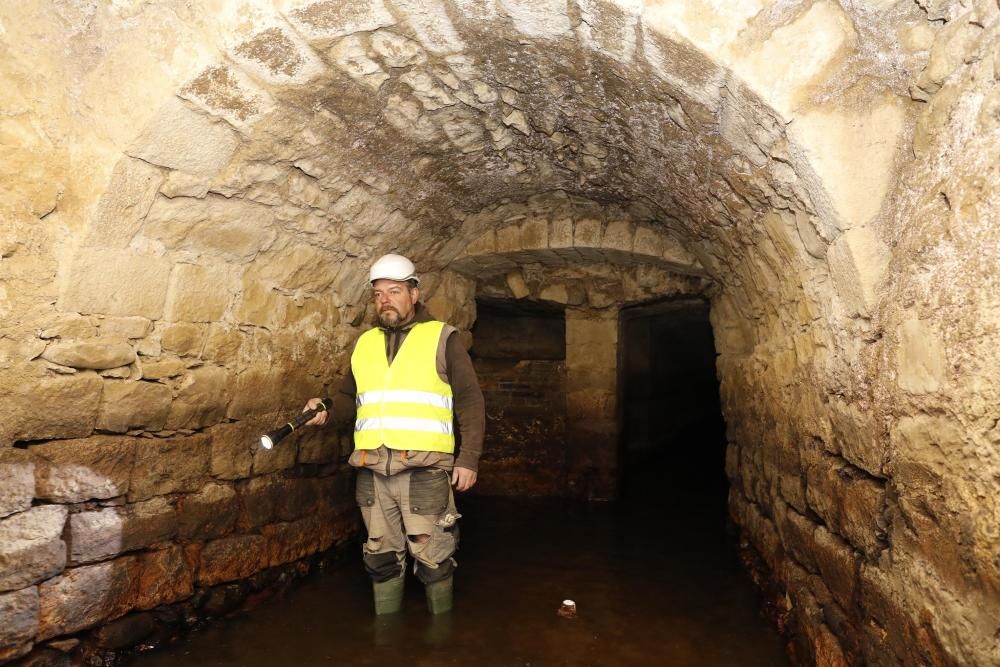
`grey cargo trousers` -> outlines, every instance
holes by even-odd
[[[444,469],[428,467],[409,469],[387,476],[378,474],[367,468],[360,468],[357,473],[356,497],[368,535],[363,549],[365,568],[376,584],[402,575],[407,551],[412,555],[417,576],[425,585],[450,577],[456,565],[453,555],[458,545],[458,518],[451,486],[451,475]]]

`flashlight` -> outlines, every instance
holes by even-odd
[[[260,443],[263,448],[270,450],[279,442],[288,435],[311,419],[320,412],[329,410],[331,403],[329,397],[321,400],[318,406],[302,413],[292,421],[261,436]]]

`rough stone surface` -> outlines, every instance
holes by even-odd
[[[70,517],[68,538],[69,546],[69,558],[72,564],[80,564],[109,558],[125,552],[148,547],[172,539],[177,532],[178,526],[177,511],[165,498],[157,497],[150,500],[119,507],[111,507],[98,510],[75,513]]]
[[[18,657],[30,650],[32,643],[36,636],[39,625],[38,615],[39,611],[39,596],[37,587],[32,587],[9,593],[0,593],[0,616],[4,621],[0,628],[0,660],[4,661]]]
[[[130,501],[138,501],[173,492],[193,492],[199,490],[209,474],[211,455],[211,438],[203,433],[186,437],[176,437],[160,440],[141,440],[136,443],[135,460],[128,497]]]
[[[151,326],[151,321],[143,317],[133,316],[129,317],[106,317],[100,320],[99,326],[100,337],[116,337],[126,339],[138,339],[143,338],[149,333]]]
[[[101,198],[91,223],[88,239],[92,245],[106,245],[112,247],[125,247],[139,228],[159,188],[164,180],[163,171],[156,166],[146,161],[135,159],[127,159],[119,162],[113,171],[107,191]]]
[[[161,345],[163,350],[181,356],[198,356],[202,348],[206,329],[204,325],[184,323],[166,326],[161,333]]]
[[[46,341],[53,339],[84,339],[93,337],[98,334],[97,324],[94,317],[80,315],[76,313],[53,313],[50,317],[46,318],[44,322],[40,324],[40,328],[37,332],[39,338]]]
[[[871,558],[875,558],[884,544],[884,529],[882,515],[882,507],[884,500],[884,490],[881,484],[867,477],[833,457],[821,456],[807,469],[807,500],[810,508],[818,514],[830,528],[838,533]]]
[[[916,319],[906,319],[900,325],[898,334],[900,343],[897,352],[897,363],[899,370],[899,386],[906,391],[915,394],[923,394],[937,391],[946,379],[946,359],[941,335],[933,326]]]
[[[99,436],[75,440],[58,441],[32,446],[29,451],[38,458],[35,470],[38,498],[52,502],[63,503],[75,503],[95,499],[105,499],[125,495],[128,491],[134,461],[136,441],[132,438]]]
[[[103,383],[100,377],[92,373],[80,373],[75,375],[37,378],[33,382],[25,383],[22,378],[0,379],[0,400],[4,404],[5,417],[0,423],[0,446],[19,441],[53,438],[72,438],[90,435],[96,421]],[[38,406],[59,405],[59,410],[40,410]]]
[[[236,492],[231,485],[212,483],[206,485],[197,493],[186,496],[180,501],[178,509],[179,537],[184,540],[193,541],[205,541],[224,536],[234,529],[239,513],[239,506]]]
[[[170,199],[161,196],[153,203],[141,233],[148,239],[184,256],[206,254],[219,255],[225,260],[250,260],[262,249],[272,244],[276,234],[267,227],[271,212],[267,206],[236,202],[217,196],[195,199],[184,197]],[[170,276],[169,266],[156,266],[158,283],[162,279],[162,297],[159,305],[165,305]]]
[[[186,552],[180,546],[175,546],[140,554],[139,559],[140,571],[137,596],[134,607],[141,609],[151,609],[190,598],[194,591],[194,584],[191,561]]]
[[[15,449],[2,449],[0,453],[0,518],[30,508],[35,494],[35,464],[32,458],[24,451]]]
[[[139,429],[158,431],[164,427],[169,413],[172,396],[171,390],[164,385],[151,382],[122,382],[113,381],[105,383],[98,417],[95,425],[97,429],[118,433]]]
[[[270,523],[285,521],[292,521],[313,513],[332,497],[336,487],[336,479],[288,478],[278,473],[250,479],[238,486],[241,513],[240,520],[241,526],[257,528]]]
[[[223,267],[208,267],[186,264],[181,264],[174,268],[167,300],[165,316],[169,321],[198,322],[218,321],[224,313],[229,298],[228,271]]]
[[[150,609],[190,597],[193,592],[191,573],[183,552],[178,546],[166,549],[68,569],[62,575],[42,583],[38,588],[40,600],[38,639],[43,639],[71,633],[120,617],[132,609]]]
[[[616,395],[610,390],[617,367],[617,344],[618,324],[616,319],[587,319],[567,318],[566,330],[567,399],[568,441],[574,443],[568,457],[570,483],[575,494],[590,499],[604,499],[613,496],[614,460],[614,448],[610,446],[615,437]]]
[[[238,329],[223,325],[211,325],[208,330],[201,356],[206,359],[211,359],[220,364],[230,366],[237,362],[243,343],[243,337]]]
[[[131,608],[138,593],[141,565],[136,557],[126,557],[106,562],[69,569],[60,576],[45,582],[39,586],[40,606],[38,639],[45,639],[74,632],[120,616]]]
[[[995,2],[750,2],[582,0],[435,1],[245,2],[236,9],[195,0],[174,12],[153,3],[59,3],[59,12],[38,12],[33,3],[10,3],[0,32],[1,70],[5,107],[0,126],[7,150],[0,166],[0,449],[25,442],[33,452],[104,429],[157,426],[138,406],[101,398],[104,387],[151,379],[171,393],[166,420],[139,448],[130,482],[84,447],[51,476],[36,466],[39,502],[144,501],[163,496],[226,508],[232,499],[209,481],[228,481],[252,508],[205,558],[196,543],[159,551],[162,568],[131,555],[111,562],[129,577],[115,580],[108,563],[83,566],[43,583],[40,632],[7,651],[24,652],[36,640],[112,620],[138,605],[137,576],[149,592],[142,605],[191,593],[191,564],[211,565],[207,580],[228,580],[317,545],[302,522],[351,496],[342,482],[300,482],[335,456],[332,442],[299,438],[277,453],[253,455],[256,436],[344,377],[352,344],[372,316],[364,276],[371,259],[386,251],[407,252],[425,277],[421,295],[434,313],[467,331],[475,320],[475,297],[564,306],[568,322],[566,381],[573,449],[565,451],[573,494],[602,498],[615,493],[616,329],[621,307],[685,295],[710,299],[729,449],[732,514],[778,595],[795,656],[819,664],[993,664],[1000,613],[997,404],[997,256],[1000,12]],[[139,359],[95,373],[41,357],[97,340],[91,357],[113,353],[115,337],[129,341]],[[23,469],[0,496],[11,512],[28,512]],[[236,563],[249,550],[254,568]]]
[[[171,403],[170,410],[165,423],[166,428],[174,430],[180,428],[197,429],[217,423],[225,416],[231,393],[231,374],[222,367],[206,366],[194,369],[183,378],[179,386],[175,400]]]
[[[175,97],[165,102],[148,128],[136,141],[130,152],[135,157],[152,164],[177,169],[200,176],[211,176],[218,172],[226,163],[238,144],[237,136],[225,123],[217,122],[203,114],[193,111],[183,102]]]
[[[267,431],[267,425],[240,422],[219,425],[211,429],[211,459],[210,468],[212,476],[219,479],[230,480],[244,478],[250,475],[254,451],[259,445],[260,434]]]
[[[824,528],[818,527],[815,533],[815,540],[816,562],[826,584],[837,603],[843,609],[851,609],[853,605],[857,588],[857,580],[858,564],[853,550],[850,546]]]
[[[57,364],[80,369],[109,369],[127,365],[135,361],[136,356],[133,348],[124,339],[107,338],[78,341],[62,341],[50,344],[42,355],[42,358]]]
[[[144,256],[128,250],[102,249],[87,249],[80,251],[74,260],[68,284],[60,300],[61,309],[89,313],[123,316],[139,316],[154,320],[161,317],[166,296],[170,262],[160,257],[151,255]]]
[[[162,380],[179,376],[183,374],[187,368],[186,364],[182,360],[174,358],[168,358],[155,361],[141,363],[142,378],[149,380]]]
[[[253,448],[253,458],[252,471],[254,475],[265,475],[292,467],[296,463],[299,443],[297,439],[286,439],[277,446],[269,450],[259,446]]]
[[[267,549],[266,558],[268,566],[275,566],[301,559],[312,553],[328,549],[338,539],[338,528],[344,524],[343,520],[335,515],[320,515],[302,519],[294,522],[273,524],[263,528],[262,533],[267,541]]]
[[[245,578],[266,567],[267,547],[267,540],[259,535],[247,535],[217,540],[207,543],[202,551],[197,581],[202,585],[213,585],[222,582]]]
[[[39,506],[0,520],[0,590],[7,591],[27,587],[60,572],[66,564],[66,543],[61,539],[68,512],[64,506]]]

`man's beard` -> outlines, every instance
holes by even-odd
[[[385,328],[395,328],[403,323],[402,317],[400,313],[394,309],[390,308],[387,308],[376,313],[376,317],[379,325]]]

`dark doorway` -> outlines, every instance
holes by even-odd
[[[725,516],[727,485],[725,473],[725,424],[722,417],[716,368],[716,358],[708,305],[705,301],[686,299],[654,303],[624,309],[621,314],[619,374],[620,446],[620,483],[624,498],[633,498],[655,492],[671,500],[684,499],[686,506],[695,503],[713,514]]]

